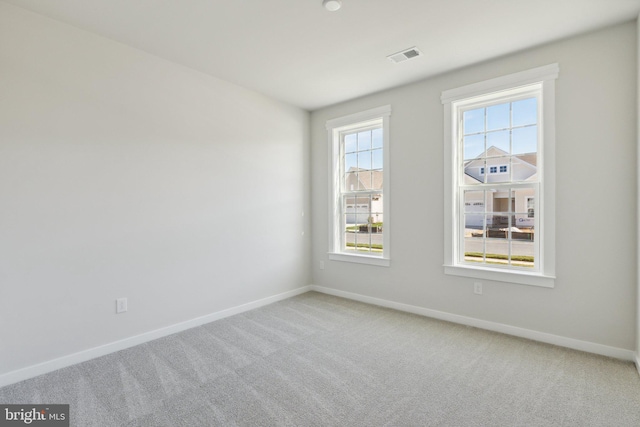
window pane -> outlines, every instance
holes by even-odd
[[[496,183],[509,182],[511,181],[510,166],[510,157],[501,157],[499,158],[492,158],[487,160],[487,165],[486,170],[488,174],[486,182],[491,183]]]
[[[345,149],[345,153],[353,152],[357,151],[357,134],[348,134],[350,135],[345,135],[344,140]]]
[[[357,172],[350,172],[345,174],[344,190],[349,191],[354,191],[358,190],[359,186],[359,184]]]
[[[345,155],[344,171],[347,172],[352,171],[352,168],[356,168],[357,166],[357,154],[355,153],[350,153]]]
[[[371,189],[371,185],[372,181],[371,172],[368,170],[365,171],[361,170],[358,172],[359,186],[356,190],[367,190]]]
[[[464,168],[464,179],[463,184],[476,184],[485,182],[485,176],[487,172],[485,160],[473,160],[465,163]]]
[[[537,152],[537,126],[531,126],[529,127],[513,129],[512,133],[513,143],[513,154],[518,154],[533,153]]]
[[[372,241],[374,245],[374,249],[377,249],[382,250],[383,248],[383,241],[382,236],[383,228],[383,222],[381,221],[375,221],[372,225]]]
[[[358,135],[358,149],[359,151],[366,150],[370,150],[371,148],[371,131],[365,131],[363,132],[359,132]]]
[[[505,238],[506,232],[498,230],[488,230],[485,244],[486,258],[486,264],[494,264],[507,265],[509,262],[509,240]],[[492,235],[497,237],[490,237]]]
[[[373,194],[371,197],[371,220],[373,224],[377,224],[380,228],[383,221],[383,199],[382,194]]]
[[[513,122],[512,127],[521,126],[533,124],[537,124],[537,99],[535,98],[523,99],[525,100],[517,101],[512,103],[512,108]]]
[[[487,130],[506,129],[510,127],[510,103],[506,103],[492,106],[487,108]]]
[[[348,229],[350,225],[355,224],[356,200],[354,197],[344,197],[343,200],[345,223]]]
[[[470,110],[463,113],[463,129],[464,135],[480,132],[484,132],[484,116],[485,108]]]
[[[465,217],[464,244],[464,253],[466,261],[479,262],[483,262],[484,252],[484,215],[480,214],[466,214]]]
[[[383,150],[381,149],[377,149],[372,151],[372,169],[382,169],[383,167]]]
[[[359,231],[356,235],[357,240],[356,241],[356,252],[371,252],[371,236],[368,230],[368,226],[365,224],[359,226]]]
[[[371,151],[364,151],[358,153],[358,167],[361,169],[371,169]]]
[[[509,225],[509,218],[507,212],[495,212],[497,213],[487,214],[486,219],[487,237],[498,238],[505,238],[506,236],[503,230],[501,233],[500,229],[506,229]]]
[[[465,190],[464,195],[464,205],[465,203],[464,212],[467,213],[484,213],[484,191],[477,191]]]
[[[509,154],[510,150],[510,130],[505,130],[503,131],[497,131],[491,132],[487,134],[487,149],[494,147],[502,151],[491,155],[500,155]]]
[[[522,236],[521,237],[529,241],[534,241],[534,235],[533,237],[534,229],[534,218],[529,218],[527,214],[517,214],[513,216],[513,224],[519,231],[523,233],[528,233],[532,235]]]
[[[488,239],[486,243],[486,263],[496,265],[509,265],[509,244],[507,240]]]
[[[378,170],[376,171],[372,171],[371,174],[371,178],[372,180],[371,185],[371,189],[376,190],[382,190],[383,186],[383,171]]]
[[[526,235],[525,238],[521,238],[513,239],[511,243],[511,261],[512,265],[520,267],[531,267],[531,268],[535,266],[535,250],[533,241],[526,240]]]
[[[342,249],[346,252],[354,253],[356,252],[355,247],[356,249],[356,235],[355,231],[355,227],[348,227],[346,232],[344,234],[344,246],[346,246]]]
[[[468,160],[480,157],[484,153],[485,149],[484,144],[484,134],[479,135],[475,135],[464,137],[464,160]]]
[[[378,128],[373,130],[372,131],[372,146],[374,149],[377,148],[382,148],[383,146],[383,135],[382,128]]]
[[[465,215],[465,233],[469,232],[469,230],[479,230],[481,233],[484,229],[484,215],[482,214],[470,213]]]
[[[369,211],[368,200],[363,197],[357,197],[355,205],[355,214],[354,223],[359,225],[362,224],[366,224],[369,216]]]
[[[513,156],[512,162],[513,164],[513,171],[512,178],[514,182],[528,181],[533,182],[537,182],[536,176],[537,170],[536,163],[537,165],[537,154],[533,153],[529,154],[524,154]]]

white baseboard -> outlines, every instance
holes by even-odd
[[[75,353],[0,375],[0,387],[15,383],[79,363],[144,343],[224,318],[251,310],[307,292],[311,290],[311,286],[305,286],[300,288],[255,301],[176,324],[144,333],[121,340]]]
[[[381,306],[415,314],[488,330],[573,349],[615,358],[630,361],[635,361],[640,373],[640,360],[633,351],[555,335],[508,325],[434,310],[377,298],[315,285],[311,285],[311,290],[375,305]]]
[[[371,304],[395,309],[451,322],[480,328],[565,347],[606,356],[635,362],[637,368],[640,375],[640,354],[633,351],[554,335],[498,323],[448,313],[344,291],[314,285],[310,285],[200,317],[114,342],[13,371],[0,375],[0,387],[5,386],[118,351],[128,348],[224,318],[251,310],[307,292],[311,290]]]

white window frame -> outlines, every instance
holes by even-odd
[[[555,284],[555,82],[559,73],[558,63],[516,73],[442,92],[441,100],[444,106],[444,215],[445,221],[444,270],[445,274],[496,281],[553,288]],[[541,85],[541,101],[539,105],[539,135],[537,167],[539,180],[536,202],[537,217],[536,236],[539,242],[539,249],[536,254],[537,272],[503,268],[493,268],[486,265],[477,266],[460,262],[459,257],[461,243],[458,224],[462,215],[459,193],[462,177],[458,172],[459,136],[458,111],[466,104],[491,99],[506,94],[510,91],[517,93],[519,88],[537,83]]]
[[[391,106],[387,105],[346,116],[329,120],[326,122],[329,144],[329,172],[330,176],[329,185],[329,246],[328,255],[330,260],[350,262],[380,266],[390,267],[390,201],[389,134],[389,119],[391,112]],[[345,226],[343,219],[340,185],[341,169],[340,154],[341,134],[348,131],[378,124],[382,125],[383,133],[383,213],[384,217],[383,236],[383,249],[382,256],[342,252],[343,230]]]

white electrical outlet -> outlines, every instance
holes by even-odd
[[[128,307],[127,308],[128,303],[127,302],[127,298],[118,298],[116,301],[116,313],[122,313],[127,311]]]
[[[324,261],[320,261],[319,264],[319,266],[320,270],[324,270],[325,266],[325,265]]]
[[[474,282],[474,294],[481,295],[482,295],[482,283],[480,282]]]

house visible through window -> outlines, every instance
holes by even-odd
[[[475,178],[460,186],[459,197],[465,202],[483,200],[484,204],[481,209],[467,209],[462,213],[459,234],[466,237],[460,241],[460,263],[476,263],[500,267],[536,269],[536,233],[535,218],[529,217],[527,202],[535,198],[525,198],[537,192],[537,173],[536,160],[538,149],[538,86],[532,86],[530,91],[487,101],[458,109],[462,119],[460,131],[461,140],[458,166],[464,171],[471,169],[478,163],[486,164],[507,162],[513,166],[513,173],[508,176]],[[489,166],[489,174],[506,174],[508,169],[506,165]]]
[[[447,209],[451,216],[445,228],[451,240],[445,249],[445,273],[548,286],[553,286],[554,256],[553,233],[543,233],[554,228],[553,206],[549,205],[543,210],[536,206],[544,200],[545,191],[553,188],[553,173],[548,178],[542,166],[545,160],[553,161],[553,117],[548,113],[553,111],[553,81],[558,76],[556,65],[448,91],[443,94],[443,103],[450,109],[445,111],[453,124],[451,133],[445,140],[446,151],[451,155],[453,168],[447,171]],[[484,93],[478,87],[487,88]]]
[[[330,259],[382,265],[389,265],[388,210],[388,119],[390,112],[389,106],[326,122],[330,140],[333,169],[331,202],[333,215],[330,224],[332,231],[329,252]]]

